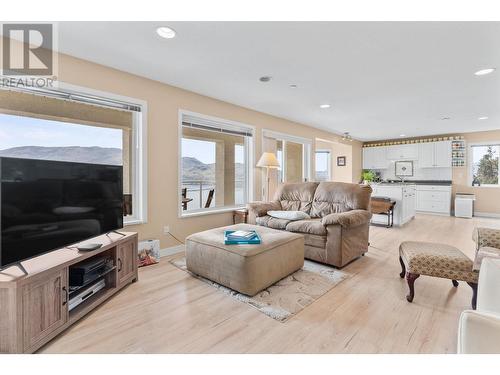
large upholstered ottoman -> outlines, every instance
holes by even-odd
[[[424,275],[450,279],[454,287],[458,287],[458,281],[466,281],[473,290],[472,306],[475,310],[476,304],[478,272],[473,270],[473,261],[470,259],[457,248],[445,244],[413,241],[407,241],[400,244],[399,253],[399,258],[402,269],[400,276],[402,278],[406,276],[409,288],[408,301],[412,303],[414,296],[414,282],[420,275]]]
[[[244,294],[252,296],[290,274],[303,267],[304,261],[304,239],[302,235],[248,224],[239,224],[230,226],[213,229],[191,235],[186,240],[186,264],[189,271]],[[261,245],[224,245],[224,230],[256,230],[261,238]]]

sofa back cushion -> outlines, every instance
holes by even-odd
[[[316,189],[312,204],[310,216],[313,217],[323,217],[331,213],[339,213],[357,209],[369,210],[370,200],[372,190],[370,186],[367,186],[356,184],[337,182],[321,182]]]
[[[318,183],[314,182],[306,182],[302,183],[286,183],[279,186],[275,194],[275,200],[281,202],[282,210],[293,211],[302,211],[308,214],[310,214],[313,199]]]

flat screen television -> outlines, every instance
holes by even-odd
[[[11,264],[118,229],[123,227],[123,171],[121,166],[0,157],[0,221],[0,269]]]

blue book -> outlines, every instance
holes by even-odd
[[[231,230],[228,230],[224,232],[224,241],[225,245],[233,245],[254,244],[259,244],[261,243],[261,239],[257,232],[255,232],[255,234],[252,238],[248,239],[240,239],[231,237],[231,234],[235,231]]]

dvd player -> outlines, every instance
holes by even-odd
[[[101,290],[105,288],[106,284],[104,278],[103,278],[87,287],[83,291],[79,292],[74,296],[70,298],[68,305],[68,310],[71,311],[89,298],[94,295]]]

